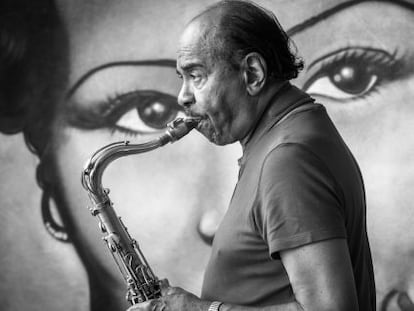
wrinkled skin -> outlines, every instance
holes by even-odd
[[[213,143],[219,145],[226,145],[239,141],[247,136],[261,114],[260,106],[254,96],[250,96],[244,85],[245,81],[237,70],[233,70],[223,61],[212,61],[208,55],[203,50],[204,42],[200,39],[214,22],[202,18],[187,25],[179,41],[179,46],[177,54],[177,73],[182,81],[182,85],[178,97],[178,103],[187,115],[202,118],[196,129]]]
[[[350,2],[345,0],[257,1],[277,14],[281,23],[291,34],[300,54],[305,60],[306,68],[294,83],[308,92],[325,105],[338,128],[359,162],[365,180],[368,206],[368,229],[374,261],[379,306],[393,310],[411,310],[414,297],[414,276],[412,263],[414,251],[412,221],[414,217],[412,210],[414,180],[413,105],[413,43],[410,35],[414,32],[413,9],[388,2],[370,1],[344,7],[314,24],[306,24],[299,29],[294,26],[339,4]],[[127,307],[124,301],[125,285],[106,247],[102,244],[96,221],[83,206],[90,203],[79,181],[80,171],[85,161],[95,150],[111,142],[126,139],[139,143],[157,137],[166,121],[183,113],[175,102],[181,83],[174,72],[178,38],[186,23],[209,3],[196,1],[127,1],[105,2],[91,1],[59,1],[59,8],[70,38],[69,54],[71,70],[68,87],[62,93],[74,90],[68,101],[59,102],[51,139],[53,163],[50,168],[54,182],[58,184],[67,222],[72,225],[76,250],[81,254],[82,264],[65,261],[54,255],[57,260],[48,261],[49,253],[36,257],[38,250],[28,245],[34,260],[72,271],[74,280],[80,280],[72,288],[86,288],[87,283],[80,267],[85,266],[91,286],[91,308],[101,310]],[[181,141],[150,153],[118,160],[106,170],[103,181],[105,186],[111,189],[110,196],[133,237],[137,239],[147,259],[158,276],[195,294],[199,294],[203,272],[209,253],[211,238],[229,202],[237,176],[237,158],[242,154],[239,145],[216,147],[194,131]],[[92,68],[119,61],[136,62],[118,66],[111,66],[89,75],[77,88],[72,87]],[[42,302],[55,298],[41,293],[35,297],[41,311]],[[77,303],[67,291],[61,303],[70,306]],[[67,246],[49,246],[50,252],[71,251]],[[5,165],[5,170],[22,164],[12,157]],[[147,60],[156,60],[157,64],[141,63]],[[42,231],[38,240],[47,239]],[[34,283],[28,282],[26,287],[31,288]],[[18,216],[10,216],[14,223]],[[9,298],[22,304],[27,302]],[[159,59],[170,59],[166,64]],[[408,294],[398,296],[398,291]]]

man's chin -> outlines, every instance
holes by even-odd
[[[198,132],[199,132],[211,142],[215,144],[216,144],[217,136],[217,135],[214,129],[211,125],[211,123],[207,120],[209,119],[202,119],[196,128]]]
[[[223,138],[222,136],[218,135],[215,133],[206,134],[202,133],[203,135],[204,136],[212,143],[219,146],[223,146],[232,143],[224,139]]]
[[[214,133],[207,132],[207,134],[205,131],[201,131],[199,130],[200,133],[210,142],[217,145],[220,145],[217,139],[217,135]]]
[[[221,146],[226,145],[233,142],[231,142],[227,141],[225,136],[219,134],[207,119],[203,119],[199,124],[196,129],[213,144]]]
[[[215,132],[209,131],[208,131],[201,129],[197,128],[197,131],[201,133],[208,141],[216,145],[222,146],[220,145],[225,145],[226,143],[221,141],[219,134],[218,136]]]

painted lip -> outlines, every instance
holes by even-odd
[[[399,291],[395,289],[393,289],[385,296],[381,304],[380,311],[388,311],[395,310],[396,305],[401,311],[410,311],[414,310],[414,303],[405,291]]]

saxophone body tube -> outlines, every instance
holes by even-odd
[[[107,166],[118,158],[151,151],[164,145],[170,142],[172,143],[180,139],[186,135],[197,126],[201,119],[199,118],[187,117],[189,118],[178,118],[168,124],[166,132],[158,138],[142,144],[132,144],[128,141],[113,143],[103,147],[96,151],[87,162],[81,176],[81,181],[84,188],[87,191],[92,204],[89,208],[92,215],[98,218],[99,222],[99,227],[104,236],[103,239],[107,246],[127,285],[126,298],[131,305],[161,296],[160,281],[151,269],[136,240],[131,237],[126,227],[119,216],[115,212],[113,205],[108,195],[110,189],[105,189],[102,184],[102,176]]]

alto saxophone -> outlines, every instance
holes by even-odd
[[[126,299],[132,305],[151,299],[157,298],[161,296],[160,282],[151,269],[139,247],[137,241],[131,237],[121,218],[117,216],[112,203],[108,195],[110,190],[103,188],[101,180],[104,171],[109,164],[120,157],[147,152],[160,147],[170,142],[174,142],[186,135],[198,125],[200,119],[188,117],[189,118],[178,118],[168,124],[166,132],[158,138],[142,144],[130,144],[129,141],[112,143],[96,151],[87,162],[81,176],[82,185],[88,193],[92,206],[88,207],[91,213],[99,219],[99,226],[104,236],[103,238],[119,269],[127,285]]]

